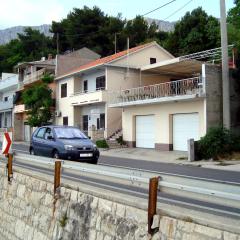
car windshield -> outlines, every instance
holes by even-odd
[[[75,128],[63,128],[59,127],[61,128],[54,128],[56,136],[59,139],[88,139],[85,134],[82,133],[79,129]]]

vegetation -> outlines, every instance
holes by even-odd
[[[131,20],[122,19],[121,13],[116,16],[108,16],[98,7],[89,8],[85,6],[82,9],[74,8],[67,16],[59,22],[52,22],[52,28],[53,38],[46,37],[38,31],[30,28],[26,28],[24,34],[18,34],[18,38],[5,45],[0,46],[0,72],[12,72],[14,66],[19,62],[37,60],[44,56],[46,57],[49,53],[56,54],[57,42],[58,42],[60,54],[68,50],[77,49],[84,47],[88,47],[103,56],[113,54],[115,49],[115,34],[117,37],[117,52],[126,49],[127,43],[127,37],[129,37],[131,47],[154,40],[176,56],[182,55],[213,48],[220,46],[220,29],[219,20],[212,16],[209,16],[201,7],[197,8],[191,12],[187,12],[176,24],[174,32],[169,33],[163,32],[158,30],[155,22],[149,26],[142,16],[137,16]],[[229,44],[235,44],[240,49],[240,18],[239,14],[240,8],[240,0],[235,0],[235,6],[228,12],[228,24]]]
[[[214,127],[209,129],[207,134],[203,137],[197,142],[197,147],[196,151],[198,159],[219,159],[236,151],[240,151],[240,137],[236,135],[229,130],[221,126],[219,127]]]
[[[96,142],[96,146],[99,148],[109,148],[109,147],[105,139],[101,140],[97,140]]]
[[[38,127],[47,123],[52,117],[51,107],[53,106],[52,91],[48,86],[46,83],[39,83],[41,84],[34,85],[23,92],[22,98],[23,102],[28,110],[27,112],[28,118],[28,124],[33,127]]]

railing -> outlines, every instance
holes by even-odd
[[[31,74],[24,76],[24,78],[23,83],[26,84],[27,84],[40,80],[43,75],[44,75],[46,71],[43,67],[43,69],[33,72]]]
[[[0,101],[0,110],[9,109],[13,108],[13,98],[9,98],[8,101]]]
[[[202,81],[200,77],[193,77],[195,78],[191,78],[180,80],[168,82],[152,85],[135,88],[110,93],[110,104],[117,104],[121,103],[132,102],[141,100],[154,99],[168,97],[180,96],[187,95],[197,94],[201,94],[203,90]]]
[[[76,96],[85,94],[89,94],[97,92],[107,90],[104,88],[99,88],[93,91],[91,91],[85,90],[86,91],[75,92],[72,94],[70,95],[72,96]]]

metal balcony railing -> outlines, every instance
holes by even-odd
[[[121,91],[109,93],[110,95],[110,104],[118,104],[131,102],[144,100],[151,99],[157,99],[166,97],[170,97],[188,95],[198,94],[200,95],[203,91],[203,86],[201,77],[193,77],[195,78],[191,78],[174,81],[168,82],[152,85],[135,88],[123,90]]]

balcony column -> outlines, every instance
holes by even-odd
[[[203,93],[205,93],[206,87],[206,73],[205,66],[206,68],[205,64],[202,64],[202,88],[203,86],[202,90],[203,88]]]

